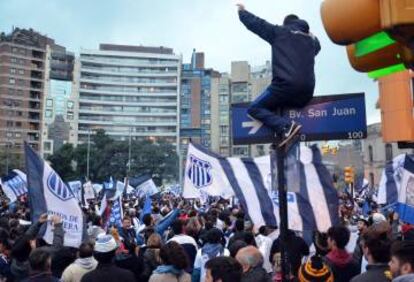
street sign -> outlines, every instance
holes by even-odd
[[[356,94],[351,94],[320,96],[314,97],[308,105],[301,109],[284,109],[282,112],[283,116],[296,121],[302,125],[300,141],[316,141],[366,138],[367,132],[364,92]],[[238,104],[233,104],[231,109],[232,113],[232,127],[233,141],[234,145],[270,143],[275,142],[275,133],[269,128],[265,126],[259,121],[253,119],[246,114],[250,103],[240,103]]]

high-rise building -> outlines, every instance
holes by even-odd
[[[40,150],[42,139],[42,111],[45,87],[46,55],[46,50],[48,46],[51,48],[57,48],[53,40],[32,30],[15,28],[10,34],[1,33],[0,38],[0,146],[7,148],[8,154],[11,158],[19,160],[21,166],[23,166],[23,158],[21,158],[23,151],[23,142],[26,141],[36,150]]]
[[[221,77],[213,78],[212,83],[212,91],[211,95],[212,99],[211,115],[212,125],[211,132],[212,130],[211,139],[212,144],[211,148],[213,151],[223,156],[230,156],[231,145],[230,124],[230,110],[231,88],[231,81],[230,76],[226,73],[222,73]]]
[[[46,70],[45,93],[43,101],[43,117],[44,123],[42,129],[42,142],[41,151],[45,158],[58,150],[64,143],[77,144],[77,122],[76,118],[77,114],[76,110],[77,106],[78,93],[76,90],[76,85],[74,78],[75,57],[73,53],[67,51],[62,47],[53,49],[48,46],[46,52]]]
[[[194,50],[190,64],[182,64],[181,90],[181,110],[180,114],[181,132],[181,154],[185,156],[189,139],[193,142],[201,144],[207,148],[211,148],[212,106],[212,80],[220,75],[219,73],[211,69],[206,69],[204,65],[204,53],[196,52]]]
[[[253,100],[262,93],[265,88],[270,84],[272,77],[270,63],[268,62],[263,66],[253,68],[245,61],[237,61],[231,63],[231,103],[251,102]],[[252,157],[264,155],[268,152],[268,145],[259,144],[257,145],[233,145],[230,137],[230,155],[244,157],[252,156]]]
[[[178,146],[179,142],[179,101],[181,57],[174,54],[172,49],[163,47],[128,46],[123,45],[101,44],[99,50],[88,50],[82,49],[80,53],[79,90],[78,142],[85,142],[89,134],[97,129],[104,129],[108,135],[117,140],[127,140],[130,136],[134,139],[150,138],[153,140],[162,139]]]

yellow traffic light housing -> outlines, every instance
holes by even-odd
[[[347,45],[348,56],[352,66],[358,71],[369,72],[369,76],[373,78],[377,78],[409,68],[414,68],[414,51],[412,46],[414,38],[414,1],[400,0],[326,0],[322,3],[321,10],[322,20],[328,35],[334,43],[342,45]]]

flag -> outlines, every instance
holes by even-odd
[[[151,196],[155,194],[159,193],[159,189],[158,189],[150,176],[146,176],[141,178],[142,182],[136,187],[136,193],[137,197],[142,198],[146,196]]]
[[[211,152],[196,144],[189,144],[185,173],[183,197],[188,198],[198,198],[204,192],[211,196],[220,196],[227,199],[233,196],[237,197],[244,210],[249,216],[257,228],[263,225],[279,225],[280,221],[279,217],[278,198],[277,192],[271,190],[270,156],[265,156],[258,158],[225,158]],[[288,192],[287,198],[288,202],[288,208],[289,228],[297,231],[310,230],[316,230],[325,231],[330,227],[338,223],[338,200],[331,176],[321,160],[321,154],[316,146],[309,147],[300,147],[300,158],[295,165],[287,165],[288,169],[298,169],[298,178],[288,180],[293,185],[299,187],[299,192]],[[289,170],[285,175],[290,175]],[[293,180],[300,183],[294,184]]]
[[[100,184],[96,184],[96,183],[92,185],[93,189],[94,190],[96,194],[98,194],[103,190],[104,186],[105,185]]]
[[[113,226],[120,227],[122,226],[123,213],[122,206],[122,198],[121,196],[112,202],[111,213],[109,221],[109,224]]]
[[[82,182],[80,181],[72,181],[67,183],[72,192],[76,197],[80,202],[82,199],[82,192],[81,190],[82,186]]]
[[[83,185],[84,191],[84,198],[86,201],[95,198],[95,195],[92,183],[89,181]]]
[[[406,158],[406,154],[401,154],[393,159],[392,161],[387,162],[383,171],[380,182],[378,190],[378,204],[395,204],[398,200],[402,176],[404,165]]]
[[[42,159],[35,152],[26,142],[25,144],[25,153],[28,187],[28,191],[32,222],[37,222],[41,214],[46,213],[50,215],[58,215],[62,218],[63,228],[65,232],[64,237],[64,245],[77,248],[81,244],[84,228],[84,220],[82,211],[75,196],[72,192],[55,171]],[[48,222],[43,238],[47,243],[52,244],[53,238],[52,224]]]
[[[19,170],[16,169],[12,171],[7,176],[1,179],[1,183],[3,191],[10,201],[10,203],[12,203],[16,201],[18,197],[27,194],[28,190],[27,189],[27,179],[26,174],[25,174]]]
[[[392,205],[393,209],[399,214],[401,220],[410,224],[414,224],[414,155],[403,155],[403,158],[398,159],[399,162],[398,167],[398,174],[394,173],[392,178],[390,178],[394,181],[391,188],[386,185],[382,189],[383,191],[380,190],[380,194],[383,200],[384,194],[388,195],[386,196],[387,201],[386,204]],[[388,180],[383,181],[388,184],[393,181]],[[399,165],[403,163],[402,167]],[[384,175],[388,176],[387,174]]]

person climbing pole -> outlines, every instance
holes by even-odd
[[[252,118],[260,121],[265,125],[271,128],[281,139],[279,146],[281,147],[288,144],[291,141],[300,133],[301,124],[275,114],[276,110],[286,107],[290,107],[301,108],[307,105],[313,96],[315,85],[315,76],[314,72],[315,58],[321,49],[320,44],[316,36],[310,33],[308,23],[304,20],[293,14],[286,16],[282,25],[273,25],[246,10],[244,4],[237,4],[240,21],[251,31],[269,43],[272,47],[272,81],[269,87],[266,88],[263,93],[252,102],[248,109],[248,113]]]

